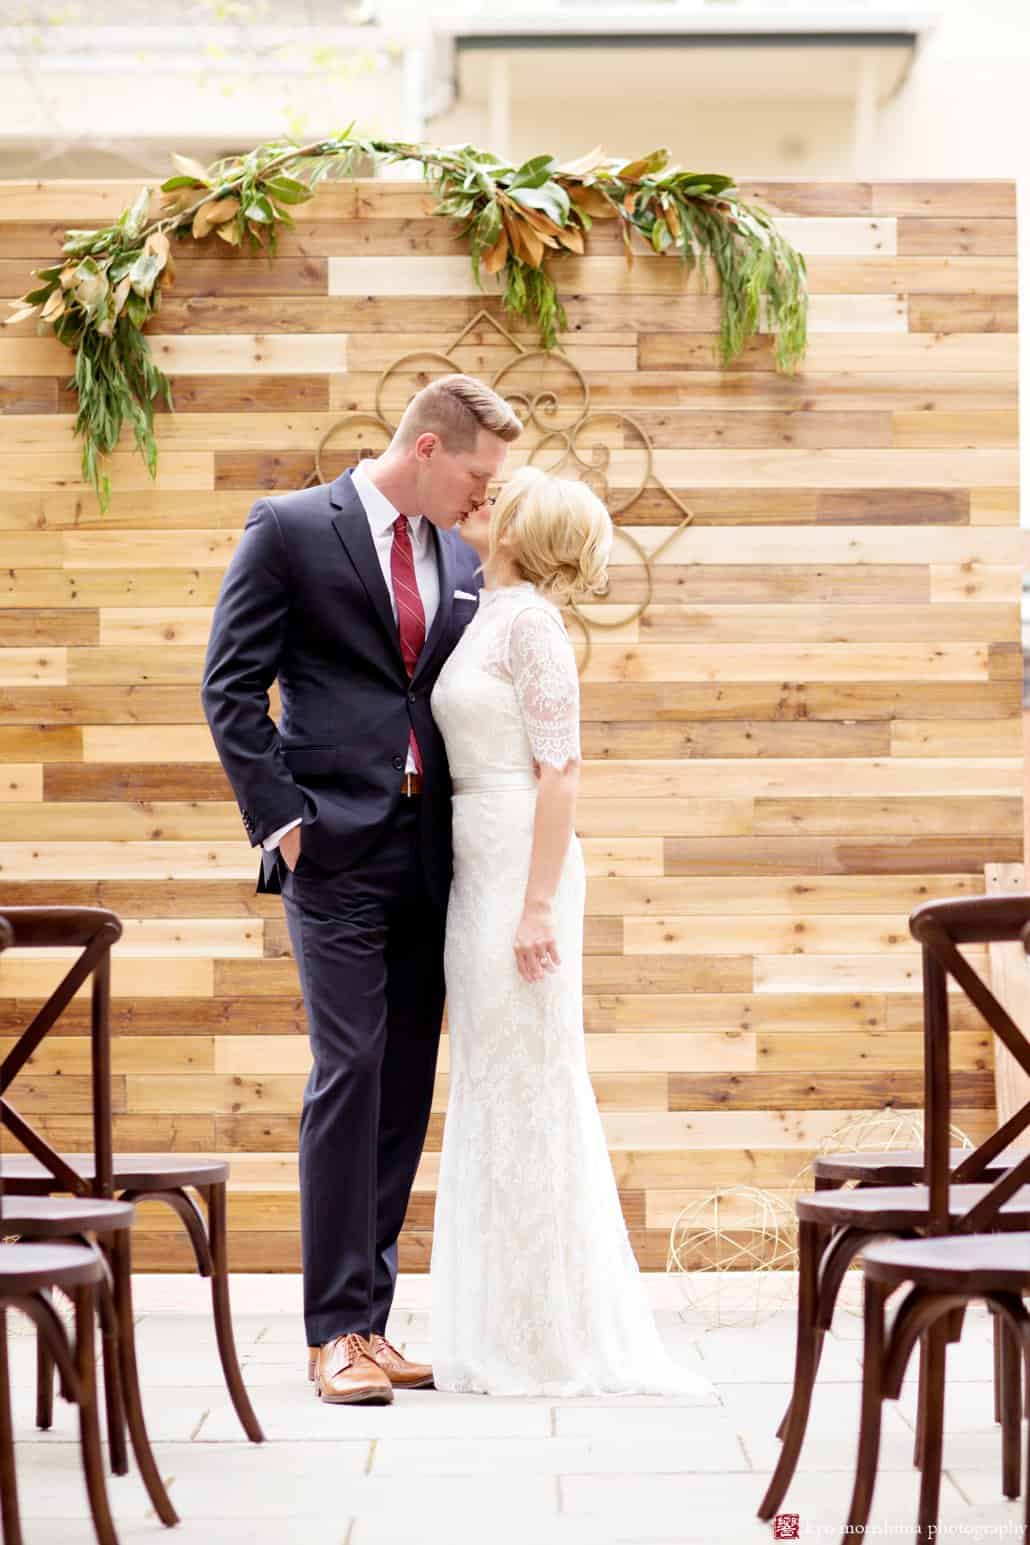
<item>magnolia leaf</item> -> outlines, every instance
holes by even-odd
[[[518,260],[531,266],[533,262],[531,251],[526,241],[526,233],[528,229],[515,213],[505,212],[504,223],[509,239],[512,253]]]
[[[531,158],[517,169],[510,184],[510,188],[538,187],[548,180],[554,164],[554,157],[544,154]]]
[[[504,167],[511,171],[510,163],[506,163],[493,152],[466,147],[464,153],[464,159],[474,163],[479,163],[496,168]]]
[[[595,185],[574,185],[567,190],[570,198],[577,209],[595,218],[614,218],[617,214],[617,210],[611,199],[607,196]]]
[[[655,220],[651,228],[650,235],[651,244],[656,252],[661,253],[671,245],[673,239],[667,223],[663,217]]]
[[[112,293],[112,304],[115,317],[120,314],[127,300],[131,290],[131,279],[129,275],[125,275],[117,285]]]
[[[550,181],[539,187],[523,187],[509,189],[509,196],[523,207],[538,210],[550,217],[556,224],[563,225],[568,218],[570,211],[570,203],[569,196],[560,184]]]
[[[18,302],[11,302],[12,305],[20,307],[12,315],[5,319],[4,325],[11,325],[22,321],[35,314],[37,308],[33,305],[24,305]]]
[[[608,159],[600,143],[593,150],[574,160],[560,164],[554,168],[554,175],[586,176],[605,164]]]
[[[146,220],[150,202],[151,189],[146,185],[140,191],[132,205],[123,217],[125,233],[131,238],[135,238],[141,231]]]
[[[279,202],[287,204],[297,204],[307,201],[313,196],[310,188],[305,184],[282,174],[277,175],[261,183],[261,187],[275,198]]]
[[[616,174],[619,179],[625,181],[634,181],[659,171],[668,164],[669,156],[669,150],[662,147],[637,160],[628,162],[620,167]]]
[[[144,251],[152,254],[159,259],[162,266],[167,265],[170,255],[170,243],[168,237],[162,232],[153,232],[147,238],[144,244]]]
[[[202,204],[197,211],[192,224],[192,234],[195,240],[202,240],[217,226],[234,218],[241,205],[236,197],[226,197]]]
[[[535,209],[524,209],[520,211],[522,219],[530,224],[545,239],[549,238],[560,237],[563,227],[547,215]]]
[[[74,291],[75,297],[86,311],[95,314],[106,297],[109,289],[107,274],[100,270],[92,259],[86,259],[76,268]]]
[[[68,250],[72,245],[77,245],[83,242],[90,242],[101,234],[97,229],[71,228],[66,233],[64,249]]]
[[[182,213],[195,202],[194,196],[197,191],[196,185],[192,185],[189,189],[181,189],[175,192],[161,194],[161,211],[164,216],[176,216]]]
[[[171,158],[181,175],[205,186],[210,186],[210,180],[208,170],[198,162],[188,157],[173,152]]]
[[[233,221],[220,224],[215,229],[216,235],[228,244],[238,247],[242,238],[242,229],[240,221],[235,219]]]
[[[247,221],[274,224],[274,212],[267,199],[257,196],[246,208],[244,212]]]
[[[146,298],[133,291],[129,295],[125,304],[125,313],[132,325],[137,329],[142,327],[147,320],[148,308]]]
[[[734,186],[734,179],[718,174],[680,173],[673,180],[678,192],[683,196],[705,193],[716,195]]]
[[[497,241],[483,257],[481,261],[483,270],[490,274],[495,274],[503,267],[508,258],[510,247],[507,230],[502,228]]]
[[[517,215],[513,215],[509,229],[514,241],[520,258],[531,267],[538,268],[542,262],[545,248],[543,240],[531,226]]]
[[[64,291],[58,286],[53,291],[40,313],[40,320],[45,321],[52,321],[62,314],[65,308],[65,298]]]
[[[585,245],[583,233],[578,227],[571,225],[561,229],[558,233],[560,244],[567,249],[582,255],[585,250]]]
[[[160,264],[158,258],[155,254],[144,251],[135,262],[129,276],[132,290],[142,298],[146,298],[151,290],[160,271]]]
[[[502,230],[502,221],[500,204],[492,200],[484,209],[480,215],[475,228],[476,237],[481,247],[486,248],[492,247],[496,242]]]

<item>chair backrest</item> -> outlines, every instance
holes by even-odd
[[[113,1177],[110,1011],[110,950],[123,931],[117,915],[97,907],[47,907],[6,907],[0,917],[6,923],[13,944],[20,949],[78,948],[82,950],[53,992],[31,1020],[0,1064],[0,1123],[51,1172],[62,1188],[77,1194],[113,1195]],[[6,1093],[15,1078],[83,986],[92,977],[90,1022],[93,1137],[96,1182],[84,1181],[40,1133],[11,1104]]]
[[[1018,942],[1030,923],[1030,895],[1003,895],[935,901],[923,904],[910,915],[910,931],[922,947],[924,1027],[924,1092],[925,1114],[924,1179],[929,1188],[930,1232],[976,1232],[990,1227],[1001,1205],[1030,1178],[1030,1153],[1013,1164],[956,1223],[949,1224],[949,1185],[982,1180],[984,1169],[1030,1127],[1030,1100],[1024,1103],[951,1171],[949,1163],[951,1102],[949,977],[955,982],[1019,1065],[1030,1075],[1030,1038],[1001,1004],[986,981],[961,953],[961,945]]]

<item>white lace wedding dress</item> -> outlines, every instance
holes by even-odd
[[[558,609],[527,583],[482,593],[479,610],[441,672],[432,696],[433,713],[445,740],[454,786],[454,876],[445,938],[451,1085],[437,1195],[431,1274],[432,1361],[437,1388],[496,1394],[566,1396],[611,1393],[666,1393],[715,1400],[710,1383],[669,1359],[659,1338],[627,1235],[586,1062],[582,1009],[582,937],[585,883],[581,843],[572,837],[554,906],[561,967],[534,984],[520,978],[512,949],[528,877],[537,786],[531,760],[561,766],[579,754],[579,692],[574,654]]]

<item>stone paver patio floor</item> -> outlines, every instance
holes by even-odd
[[[522,1545],[647,1545],[651,1542],[766,1542],[775,1532],[753,1516],[779,1448],[773,1433],[790,1392],[794,1319],[789,1304],[757,1323],[707,1330],[687,1306],[680,1281],[653,1276],[647,1285],[672,1354],[706,1372],[717,1387],[720,1402],[706,1407],[653,1397],[568,1401],[500,1399],[429,1392],[401,1393],[391,1408],[323,1407],[307,1385],[298,1278],[239,1275],[232,1281],[235,1324],[245,1377],[269,1440],[263,1447],[244,1442],[221,1380],[203,1282],[185,1277],[141,1276],[136,1279],[139,1350],[149,1431],[183,1524],[173,1532],[162,1529],[135,1474],[109,1480],[110,1496],[123,1545],[167,1540],[180,1545]],[[950,1350],[940,1541],[1020,1538],[1021,1506],[1000,1494],[1000,1435],[992,1420],[990,1327],[986,1313],[972,1312],[961,1345]],[[839,1540],[851,1489],[860,1382],[861,1319],[841,1308],[825,1353],[808,1438],[785,1511],[799,1515],[799,1539]],[[94,1538],[88,1520],[73,1410],[58,1399],[54,1430],[44,1435],[33,1427],[34,1346],[26,1322],[10,1315],[19,1483],[26,1545],[88,1545]],[[879,1480],[867,1538],[912,1540],[919,1480],[911,1462],[916,1408],[914,1365],[901,1401],[886,1408]],[[390,1336],[415,1357],[429,1356],[428,1279],[408,1276],[399,1282]]]

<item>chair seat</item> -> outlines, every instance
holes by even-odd
[[[848,1225],[871,1230],[897,1232],[926,1225],[929,1215],[929,1190],[925,1185],[915,1185],[807,1193],[796,1200],[796,1213],[799,1220],[825,1225]],[[998,1229],[1030,1229],[1030,1185],[1021,1187],[998,1211]],[[991,1189],[987,1184],[960,1184],[949,1187],[949,1214],[952,1222],[960,1217]]]
[[[833,1180],[842,1184],[847,1181],[863,1181],[881,1186],[891,1186],[917,1182],[923,1178],[924,1158],[921,1150],[859,1151],[820,1155],[813,1162],[813,1173],[817,1179]],[[985,1167],[981,1174],[986,1181],[996,1179],[1027,1153],[1027,1149],[1009,1150]],[[949,1166],[953,1171],[974,1150],[968,1149],[950,1149]]]
[[[98,1253],[89,1247],[76,1245],[2,1244],[0,1248],[0,1293],[33,1293],[52,1286],[74,1286],[99,1282],[104,1275],[104,1262]]]
[[[974,1291],[1008,1291],[1020,1293],[1030,1290],[1030,1232],[963,1235],[871,1243],[863,1254],[862,1263],[867,1275],[881,1282],[898,1284],[909,1279],[929,1288]]]
[[[104,1233],[131,1228],[135,1211],[134,1204],[93,1198],[18,1196],[7,1193],[4,1198],[1,1228],[4,1234],[17,1234],[23,1239],[65,1238],[69,1235],[90,1232]]]
[[[146,1191],[168,1190],[188,1186],[214,1185],[227,1181],[231,1169],[228,1161],[194,1154],[128,1154],[116,1153],[113,1160],[114,1184],[118,1189]],[[28,1155],[15,1155],[3,1160],[4,1185],[12,1194],[45,1195],[60,1188],[47,1166]],[[77,1174],[89,1182],[95,1178],[95,1163],[93,1154],[73,1154],[61,1153],[62,1157]]]

